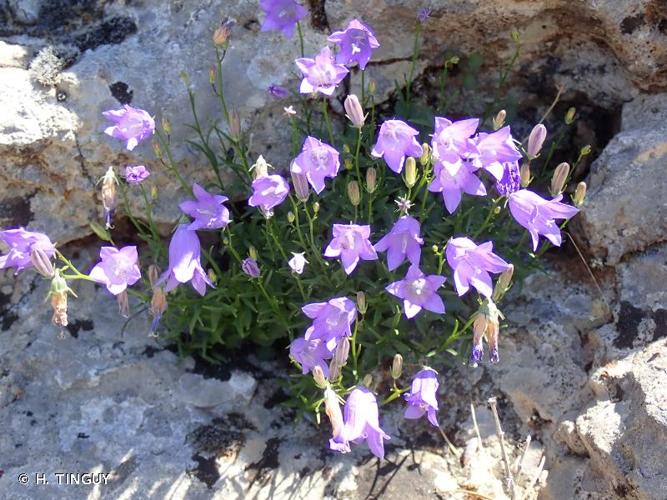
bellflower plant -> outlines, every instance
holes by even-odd
[[[261,31],[281,31],[286,37],[290,38],[293,36],[294,30],[300,20],[306,16],[307,11],[304,7],[294,0],[260,0],[260,8],[264,11],[265,17],[261,26]]]
[[[0,240],[8,249],[7,253],[0,255],[0,269],[15,268],[16,273],[33,266],[33,262],[30,257],[36,250],[42,251],[48,258],[52,258],[56,252],[55,247],[48,237],[48,236],[42,233],[28,231],[21,227],[13,229],[0,230]]]
[[[128,184],[135,185],[141,184],[145,180],[150,176],[150,172],[142,164],[137,166],[127,166],[125,170],[125,178]]]
[[[415,265],[411,265],[404,279],[390,284],[386,287],[387,292],[403,300],[403,308],[406,316],[409,320],[418,314],[423,309],[439,314],[445,314],[445,306],[442,298],[438,295],[437,290],[445,283],[446,277],[435,275],[426,275]]]
[[[195,231],[190,230],[186,224],[181,224],[177,228],[172,237],[169,247],[169,266],[167,270],[160,279],[158,283],[166,282],[165,291],[169,292],[181,284],[190,282],[193,288],[202,296],[206,293],[206,286],[214,287],[201,266],[200,245],[200,241]]]
[[[431,368],[425,367],[414,376],[411,386],[410,392],[404,395],[407,405],[404,416],[408,419],[417,419],[426,414],[429,421],[433,426],[438,427],[437,415],[438,409],[437,394],[439,386],[437,378],[437,372]]]
[[[490,273],[500,273],[509,269],[509,264],[492,252],[493,243],[489,241],[477,246],[473,241],[465,237],[459,237],[449,241],[446,248],[447,261],[454,272],[454,280],[458,296],[465,294],[472,285],[483,296],[490,298],[493,292],[493,285]]]
[[[324,251],[324,256],[334,258],[339,257],[345,271],[348,275],[353,272],[360,260],[377,260],[378,257],[376,251],[369,240],[370,236],[370,226],[363,226],[352,224],[333,224],[333,238]]]
[[[119,249],[112,247],[105,246],[100,249],[100,262],[94,266],[90,273],[90,278],[99,283],[105,285],[108,291],[114,295],[118,295],[137,282],[141,278],[141,274],[138,264],[138,252],[136,246],[129,246]]]
[[[362,71],[364,70],[372,55],[372,51],[381,46],[370,29],[357,19],[353,19],[344,30],[335,32],[329,36],[328,41],[335,43],[341,48],[336,55],[336,62],[346,65],[357,63]]]
[[[417,157],[421,157],[423,150],[416,138],[420,132],[400,120],[386,120],[381,126],[376,144],[371,152],[372,156],[379,158],[383,158],[391,170],[397,173],[401,173],[406,156]]]
[[[377,242],[374,246],[375,250],[382,252],[387,251],[387,256],[388,270],[392,271],[395,269],[407,259],[412,265],[419,265],[421,254],[421,247],[425,241],[420,236],[420,225],[418,221],[412,217],[408,216],[403,216],[395,223],[390,232]]]
[[[307,137],[303,145],[301,152],[293,161],[291,167],[291,172],[304,175],[316,193],[319,194],[325,189],[325,178],[333,178],[337,176],[340,166],[339,153],[332,147],[313,137]]]
[[[286,180],[279,175],[265,175],[256,178],[252,183],[253,195],[247,200],[250,207],[259,207],[268,219],[273,213],[273,209],[284,201],[289,193],[289,186]]]
[[[195,220],[188,227],[191,231],[200,230],[213,230],[226,227],[230,223],[229,210],[222,204],[229,200],[226,196],[210,194],[195,182],[191,188],[196,200],[189,200],[182,202],[179,206],[182,211]]]
[[[128,151],[132,151],[141,142],[153,135],[155,128],[155,123],[153,118],[144,110],[124,104],[123,108],[116,110],[110,110],[103,112],[103,116],[114,124],[105,129],[104,133],[114,138],[126,141],[126,147]]]
[[[299,91],[304,94],[310,94],[318,92],[328,96],[333,95],[336,87],[350,71],[344,65],[335,63],[329,48],[325,47],[313,58],[302,58],[296,59],[295,63],[304,76]]]

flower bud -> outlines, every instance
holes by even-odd
[[[179,73],[179,77],[183,83],[187,86],[188,86],[190,82],[188,73],[184,70]]]
[[[352,179],[347,185],[347,191],[348,197],[352,205],[355,207],[359,206],[360,202],[360,192],[358,182]]]
[[[574,107],[570,107],[566,113],[564,120],[567,125],[571,125],[574,121],[576,113],[576,108]]]
[[[156,285],[159,279],[160,271],[158,267],[154,265],[150,265],[148,269],[148,278],[152,288],[153,293],[150,305],[149,310],[153,318],[151,325],[151,332],[154,336],[157,330],[161,318],[167,307],[167,298],[163,288],[161,285]]]
[[[366,388],[370,388],[373,383],[373,378],[371,374],[367,374],[363,377],[362,384],[362,385],[366,387]]]
[[[523,162],[520,168],[520,179],[521,187],[527,187],[531,182],[531,175],[529,162]]]
[[[302,202],[306,202],[309,197],[309,186],[307,178],[304,174],[299,173],[291,172],[292,181],[297,199]]]
[[[272,167],[265,160],[261,154],[257,159],[255,163],[251,167],[252,172],[253,170],[254,179],[267,176],[269,167]]]
[[[210,84],[213,85],[216,83],[217,74],[216,70],[214,66],[210,66],[208,71],[209,81]]]
[[[506,118],[507,112],[503,109],[501,109],[493,119],[492,121],[493,131],[498,130],[503,127]]]
[[[157,200],[158,196],[158,191],[156,186],[154,185],[153,185],[150,190],[150,196],[152,200]]]
[[[365,116],[363,112],[363,109],[356,95],[352,94],[347,96],[344,102],[344,108],[346,112],[346,115],[351,122],[354,127],[358,128],[362,128],[365,122]]]
[[[314,204],[313,202],[313,210],[314,214],[317,214],[319,212],[320,206],[319,202],[315,202]]]
[[[241,267],[243,272],[247,275],[252,278],[259,278],[261,273],[260,269],[256,261],[253,258],[249,257],[242,261]]]
[[[587,188],[586,182],[578,182],[573,199],[573,202],[577,208],[584,204]]]
[[[156,158],[161,159],[162,157],[162,151],[159,142],[155,141],[153,142],[152,143],[152,147]]]
[[[431,160],[431,148],[429,144],[425,143],[423,144],[422,145],[422,154],[419,160],[420,164],[424,167],[428,165]]]
[[[367,307],[366,294],[362,291],[358,291],[356,295],[356,299],[357,307],[358,311],[362,314],[365,314],[367,311]]]
[[[438,245],[432,245],[431,249],[434,254],[438,254],[439,253],[439,249]]]
[[[116,295],[117,302],[119,310],[119,314],[124,318],[129,318],[129,297],[126,289],[124,291]]]
[[[377,172],[374,167],[369,167],[366,172],[366,189],[368,193],[372,193],[376,190]]]
[[[235,141],[239,141],[242,135],[241,124],[241,119],[239,113],[234,110],[229,113],[229,127],[230,137]]]
[[[332,426],[332,434],[334,438],[340,435],[343,430],[344,424],[343,416],[341,411],[339,398],[335,391],[328,387],[324,390],[324,396],[325,412],[329,419]]]
[[[315,383],[319,388],[324,389],[328,386],[328,382],[321,367],[317,365],[312,368],[312,373]]]
[[[585,156],[589,155],[591,152],[591,147],[590,145],[586,145],[580,149],[580,154],[582,157]]]
[[[417,170],[416,161],[414,157],[409,157],[406,159],[405,168],[406,168],[404,182],[408,188],[412,188],[416,184],[417,180]]]
[[[542,124],[538,124],[531,130],[528,141],[527,148],[527,152],[530,159],[537,157],[542,148],[544,142],[546,138],[547,132],[546,127]]]
[[[52,320],[53,324],[62,328],[68,325],[67,309],[68,307],[68,293],[73,293],[69,287],[65,279],[61,276],[59,271],[55,270],[48,295],[51,299],[51,304],[53,311]]]
[[[403,363],[403,358],[401,354],[397,353],[394,357],[392,362],[391,373],[392,378],[396,380],[400,378],[402,373]]]
[[[343,337],[337,345],[331,362],[329,366],[330,380],[336,380],[340,376],[342,367],[346,364],[348,358],[350,347],[350,342],[347,337]]]
[[[251,245],[248,252],[251,259],[252,258],[253,260],[257,260],[258,256],[257,251],[255,247]]]
[[[287,219],[289,224],[290,223],[291,224],[295,222],[295,214],[291,211],[290,210],[287,214]]]
[[[209,269],[207,272],[207,275],[209,279],[214,285],[217,283],[218,279],[216,274],[214,270],[213,269]]]
[[[376,91],[377,85],[374,79],[370,79],[367,86],[369,94],[372,95],[374,95]]]
[[[497,302],[501,299],[510,287],[513,274],[514,270],[514,266],[510,263],[510,267],[500,275],[496,283],[493,293],[493,300]]]
[[[346,170],[352,170],[354,166],[352,160],[353,159],[347,158],[344,161],[344,166]]]
[[[235,21],[230,18],[225,18],[222,22],[220,26],[216,29],[213,35],[213,42],[216,47],[222,47],[226,46],[229,40],[233,26],[235,25]]]
[[[499,319],[504,317],[497,308],[495,304],[490,298],[484,301],[475,314],[475,318],[473,324],[473,347],[470,361],[471,365],[475,366],[481,361],[483,354],[482,338],[486,338],[490,348],[490,362],[495,363],[499,362],[498,351]]]
[[[168,118],[164,117],[163,116],[162,123],[162,127],[165,134],[170,135],[172,131],[172,128],[171,123]]]
[[[101,197],[105,215],[106,228],[108,229],[112,227],[111,222],[114,212],[117,206],[117,197],[116,186],[118,182],[114,170],[112,166],[110,166],[102,179]]]
[[[570,171],[570,167],[568,163],[563,162],[558,165],[554,171],[551,182],[550,188],[550,192],[552,196],[556,196],[562,193],[566,183]]]
[[[54,275],[54,269],[50,259],[43,250],[35,245],[31,248],[30,258],[34,268],[38,272],[43,276],[47,278],[52,278]]]

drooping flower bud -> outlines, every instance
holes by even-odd
[[[352,179],[347,185],[347,191],[348,197],[352,205],[355,207],[359,206],[360,202],[360,192],[358,182]]]
[[[358,291],[356,295],[357,308],[359,312],[363,315],[367,312],[367,307],[366,294],[362,291]]]
[[[290,223],[291,224],[295,222],[295,214],[291,211],[290,210],[287,214],[287,219],[289,224]]]
[[[571,125],[574,122],[576,113],[576,108],[574,107],[570,107],[566,113],[564,120],[567,125]]]
[[[302,202],[306,202],[308,200],[310,191],[309,184],[307,178],[304,174],[299,173],[291,172],[291,176],[294,189],[297,199]]]
[[[235,141],[240,141],[242,132],[241,127],[241,119],[239,114],[237,110],[232,110],[229,114],[229,129],[230,137]]]
[[[312,375],[316,385],[320,388],[324,389],[328,386],[328,382],[324,374],[323,370],[320,365],[315,365],[312,369]]]
[[[473,324],[473,346],[470,361],[471,366],[476,366],[481,360],[483,356],[483,349],[482,338],[486,338],[488,344],[490,349],[490,362],[495,363],[499,362],[498,349],[499,319],[504,317],[491,299],[487,299],[481,305],[475,314],[475,318]]]
[[[254,179],[267,176],[268,175],[268,171],[271,166],[266,161],[261,154],[257,159],[255,163],[251,167],[252,172],[253,170],[253,175]]]
[[[392,362],[391,373],[392,378],[396,380],[400,378],[402,374],[403,362],[403,358],[401,354],[397,353],[394,357]]]
[[[235,21],[228,17],[223,20],[221,24],[215,31],[213,35],[213,42],[216,47],[222,47],[226,46],[229,40]]]
[[[351,122],[354,127],[358,128],[362,128],[365,122],[365,116],[363,112],[363,109],[356,95],[352,94],[347,96],[344,102],[344,108],[346,112],[346,115]]]
[[[578,182],[573,199],[573,202],[577,208],[584,204],[587,188],[586,182]]]
[[[119,310],[119,314],[124,318],[129,318],[129,296],[126,290],[116,295],[117,302]]]
[[[493,119],[492,122],[493,129],[494,131],[498,130],[503,127],[506,118],[507,112],[503,109],[501,109]]]
[[[417,167],[415,158],[411,157],[407,157],[405,164],[405,177],[404,182],[408,188],[412,188],[416,184],[417,180]]]
[[[215,85],[217,76],[216,70],[214,66],[210,66],[208,71],[209,81],[210,85]]]
[[[325,412],[332,426],[332,434],[334,438],[338,436],[342,433],[344,425],[343,417],[340,406],[340,399],[334,390],[329,387],[327,387],[324,392],[324,396]]]
[[[563,162],[558,165],[554,171],[551,182],[550,188],[550,192],[552,196],[556,196],[562,193],[566,183],[570,171],[570,167],[568,163]]]
[[[422,144],[422,154],[419,160],[420,164],[424,167],[428,165],[431,160],[431,155],[432,151],[430,145],[426,143]]]
[[[50,259],[43,249],[42,249],[36,245],[33,245],[30,254],[30,258],[34,268],[43,276],[47,278],[52,278],[54,274],[54,269]]]
[[[531,130],[528,141],[527,148],[527,152],[530,159],[534,158],[538,156],[541,150],[547,134],[547,128],[542,124],[538,124]]]
[[[315,202],[314,204],[313,202],[313,210],[314,214],[316,214],[318,213],[320,209],[320,205],[319,202]]]
[[[586,156],[590,154],[592,149],[590,145],[586,145],[581,148],[580,153],[581,157]]]
[[[167,297],[162,286],[157,284],[160,272],[156,265],[150,265],[148,271],[149,282],[151,285],[153,293],[149,310],[153,318],[151,325],[151,334],[155,335],[161,318],[167,307]]]
[[[68,318],[67,314],[68,302],[68,293],[74,294],[68,285],[66,280],[61,276],[59,271],[56,269],[51,283],[48,295],[51,299],[51,304],[53,311],[52,321],[54,325],[64,328],[68,325]]]
[[[376,190],[377,172],[374,167],[369,167],[366,172],[366,189],[368,193],[372,193]]]
[[[242,261],[241,267],[243,272],[247,275],[253,278],[257,278],[260,277],[261,272],[259,267],[256,261],[250,257],[248,257]]]
[[[493,296],[493,300],[497,302],[503,297],[510,287],[513,274],[514,270],[514,266],[510,263],[508,269],[501,274],[498,279],[494,288]]]
[[[370,79],[368,83],[368,91],[370,95],[374,95],[376,91],[377,85],[374,79]]]
[[[523,162],[520,168],[520,179],[521,187],[528,187],[531,182],[531,174],[529,162]]]
[[[111,222],[112,220],[113,214],[117,206],[117,193],[116,186],[118,181],[112,166],[110,166],[101,181],[102,185],[101,190],[101,197],[105,215],[105,223],[107,229],[112,228]]]

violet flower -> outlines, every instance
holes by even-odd
[[[56,250],[54,245],[46,235],[41,233],[28,231],[21,227],[14,229],[0,230],[0,239],[8,248],[7,254],[0,255],[0,269],[16,268],[16,273],[33,266],[31,255],[34,251],[38,249],[44,253],[48,258],[52,258],[55,254]]]
[[[334,32],[328,37],[328,41],[337,44],[340,49],[336,56],[336,62],[341,64],[350,65],[356,62],[359,66],[361,70],[364,70],[372,55],[372,51],[380,46],[380,45],[373,33],[368,27],[357,19],[352,19],[344,30]]]
[[[267,218],[273,216],[273,208],[282,203],[288,195],[290,190],[288,182],[279,175],[274,174],[257,177],[252,184],[253,193],[248,200],[249,207],[259,207]]]
[[[351,327],[356,319],[357,311],[355,303],[351,300],[345,297],[337,297],[324,302],[307,304],[301,308],[304,314],[314,320],[312,324],[307,330],[305,334],[306,340],[315,339],[320,339],[325,340],[328,351],[333,352],[340,338],[352,335]]]
[[[192,286],[202,297],[206,291],[206,285],[214,287],[201,265],[200,246],[200,242],[196,232],[189,229],[187,224],[179,224],[171,239],[169,246],[169,266],[155,285],[158,285],[166,281],[165,291],[168,292],[175,288],[180,284],[190,282]]]
[[[383,158],[391,170],[397,173],[401,173],[406,156],[411,156],[417,158],[422,155],[422,148],[417,139],[419,132],[400,120],[386,120],[381,126],[376,143],[372,150],[371,155],[377,158]]]
[[[112,137],[126,141],[126,146],[127,150],[131,151],[142,141],[153,135],[155,127],[154,119],[144,110],[130,106],[126,104],[121,109],[115,110],[109,110],[102,113],[104,117],[110,120],[115,125],[105,128],[104,133]]]
[[[257,278],[261,276],[261,271],[258,264],[256,260],[251,257],[247,257],[242,261],[241,266],[242,271],[247,275],[252,278]]]
[[[329,375],[329,369],[328,364],[325,360],[332,358],[333,354],[327,347],[324,339],[314,338],[307,339],[300,337],[293,340],[290,345],[290,356],[301,365],[303,374],[310,372],[315,366],[319,366],[327,378]]]
[[[398,219],[390,231],[374,245],[375,250],[381,252],[387,251],[388,270],[392,271],[402,264],[406,258],[412,265],[419,265],[421,254],[421,247],[425,241],[420,236],[420,224],[416,219],[410,216],[404,216]]]
[[[521,189],[520,169],[518,161],[503,163],[503,175],[501,179],[496,182],[495,186],[498,193],[503,196],[507,196]]]
[[[291,38],[298,21],[302,19],[307,14],[307,10],[301,5],[294,0],[260,0],[260,7],[266,14],[261,26],[261,31],[281,31],[286,37]]]
[[[404,279],[390,284],[385,288],[389,293],[403,300],[403,306],[406,317],[410,319],[420,312],[422,308],[438,314],[444,314],[445,310],[445,306],[437,291],[444,283],[447,278],[437,275],[431,275],[427,276],[421,271],[417,265],[411,265]]]
[[[432,11],[430,8],[426,7],[422,7],[418,12],[418,14],[417,18],[420,23],[424,24],[428,19],[431,15]]]
[[[470,164],[459,159],[456,163],[443,162],[439,162],[434,165],[434,179],[428,187],[428,190],[432,192],[441,192],[446,208],[450,214],[454,212],[460,204],[462,193],[478,196],[482,196],[486,195],[486,189],[480,179],[473,172],[476,170]]]
[[[344,65],[334,63],[329,47],[325,47],[313,58],[301,58],[294,60],[297,66],[304,76],[300,86],[300,93],[305,94],[309,94],[319,92],[327,96],[331,96],[334,92],[336,87],[343,79],[349,71]]]
[[[301,152],[294,160],[291,165],[290,169],[292,173],[305,175],[309,183],[317,194],[321,193],[325,187],[325,178],[334,178],[338,173],[340,165],[339,153],[331,146],[313,137],[308,136],[305,140]]]
[[[372,392],[362,386],[358,386],[348,396],[344,409],[344,424],[341,430],[330,439],[329,444],[330,449],[344,453],[350,452],[349,442],[357,444],[366,441],[371,452],[380,459],[384,458],[384,440],[391,439],[379,426],[379,413],[376,399]]]
[[[109,246],[105,246],[100,248],[100,257],[101,261],[94,266],[88,276],[98,283],[104,284],[109,292],[114,295],[118,295],[125,291],[127,287],[132,285],[142,278],[138,264],[138,254],[136,246],[127,246],[119,249]]]
[[[141,184],[144,180],[150,176],[150,172],[142,165],[135,166],[126,166],[125,173],[125,178],[127,183],[131,185],[136,185]]]
[[[281,100],[287,98],[289,95],[289,90],[284,87],[277,84],[272,84],[268,87],[267,91],[274,99]]]
[[[473,159],[473,165],[477,168],[481,168],[489,172],[498,182],[502,179],[504,172],[504,164],[510,162],[515,162],[521,159],[522,155],[518,150],[511,135],[510,127],[506,126],[492,133],[481,133],[476,137],[475,142],[477,153]]]
[[[577,214],[579,210],[572,206],[560,202],[563,195],[559,195],[551,200],[544,199],[532,191],[522,189],[509,195],[509,208],[512,215],[517,222],[529,231],[532,239],[533,251],[537,250],[539,235],[546,237],[553,245],[560,246],[562,241],[561,230],[554,220],[566,220]]]
[[[440,117],[436,117],[432,142],[433,158],[442,162],[457,163],[461,159],[466,159],[470,156],[478,152],[473,140],[471,138],[475,133],[479,124],[479,119],[475,118],[461,120],[453,122],[446,118]]]
[[[429,421],[433,426],[438,427],[437,414],[438,410],[437,395],[439,384],[436,371],[429,367],[425,367],[415,375],[413,379],[410,392],[404,395],[404,399],[409,403],[403,416],[408,419],[417,419],[426,414]]]
[[[493,293],[493,283],[489,273],[502,273],[511,266],[497,255],[492,252],[494,246],[491,241],[478,245],[468,238],[464,237],[452,238],[447,244],[446,251],[447,262],[454,272],[454,280],[458,295],[463,296],[472,285],[483,296],[490,298]]]
[[[213,230],[226,227],[230,223],[229,214],[229,210],[222,204],[229,199],[222,195],[215,195],[208,192],[198,184],[194,183],[192,189],[196,200],[188,200],[180,203],[179,208],[186,214],[195,219],[187,228],[191,230]]]
[[[333,224],[333,238],[327,247],[324,252],[324,256],[333,258],[340,257],[341,262],[345,271],[348,275],[353,272],[360,260],[377,260],[378,258],[376,251],[373,247],[369,240],[370,234],[370,225],[364,225],[362,226],[354,224]]]
[[[305,264],[309,262],[305,259],[305,253],[300,253],[292,252],[293,257],[288,261],[288,264],[293,273],[300,275],[303,273]]]

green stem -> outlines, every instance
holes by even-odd
[[[365,71],[361,69],[361,102],[362,108],[365,108]]]
[[[168,158],[168,162],[161,161],[162,164],[175,176],[182,186],[186,193],[191,191],[191,187],[189,185],[184,179],[176,167],[170,147],[167,141],[166,142],[159,132],[155,132],[161,147],[166,153]]]
[[[299,40],[299,44],[300,52],[302,59],[305,55],[304,48],[304,38],[302,28],[300,22],[297,22],[297,28]]]

